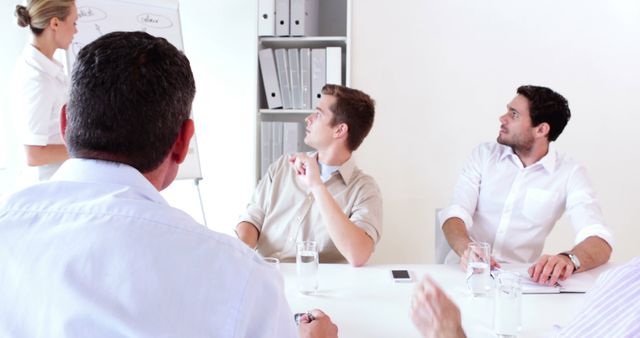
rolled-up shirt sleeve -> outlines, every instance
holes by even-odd
[[[278,162],[274,162],[269,168],[258,184],[244,212],[240,214],[237,223],[246,222],[252,223],[259,231],[262,231],[262,227],[264,223],[265,213],[269,208],[270,197],[271,192]]]
[[[382,234],[383,209],[381,192],[377,184],[372,178],[368,177],[363,185],[360,187],[357,199],[350,215],[349,216],[350,221],[366,232],[368,236],[372,238],[374,244],[377,244]]]
[[[595,192],[591,185],[584,167],[580,164],[574,171],[569,178],[567,185],[566,212],[570,219],[576,235],[575,240],[576,245],[589,237],[594,236],[604,239],[613,249],[614,242],[613,235],[610,229],[606,226],[603,215],[595,195]]]
[[[451,203],[447,208],[442,209],[439,213],[438,218],[440,222],[439,226],[442,227],[449,218],[457,217],[463,220],[468,230],[473,226],[473,216],[477,205],[483,164],[487,155],[485,151],[480,145],[473,150],[471,155],[467,160],[463,168],[455,187]]]

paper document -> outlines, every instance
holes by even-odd
[[[573,275],[566,280],[557,282],[555,286],[541,285],[531,279],[528,272],[529,265],[520,265],[510,264],[510,265],[502,269],[492,271],[492,276],[501,271],[513,273],[518,273],[520,276],[523,294],[535,294],[558,293],[585,293],[595,284],[598,274],[586,272],[587,273],[578,273]]]

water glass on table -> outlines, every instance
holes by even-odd
[[[317,245],[315,241],[300,241],[297,244],[296,267],[299,293],[310,295],[315,293],[318,288],[318,274],[319,260],[318,256]]]
[[[490,275],[490,244],[483,242],[472,242],[468,244],[467,255],[467,274],[466,272],[467,285],[473,296],[487,296],[491,290],[492,281]]]
[[[495,333],[500,337],[516,337],[521,330],[521,311],[522,293],[521,278],[519,274],[515,273],[501,272],[496,276],[495,290],[494,313],[494,325]]]

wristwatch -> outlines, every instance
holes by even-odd
[[[571,261],[574,266],[574,271],[576,271],[580,269],[581,265],[579,258],[577,256],[570,252],[562,252],[558,254],[561,255],[563,255],[568,257]]]

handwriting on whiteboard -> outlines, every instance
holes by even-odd
[[[168,18],[164,16],[156,14],[148,13],[144,13],[137,16],[137,21],[141,24],[146,26],[150,28],[168,28],[173,26],[173,22]]]
[[[172,20],[165,16],[152,13],[142,13],[136,17],[136,21],[140,24],[146,27],[158,29],[169,28],[173,26]],[[78,21],[82,23],[94,22],[104,20],[108,18],[108,13],[98,7],[84,6],[78,8]]]
[[[86,6],[78,8],[78,22],[91,22],[103,20],[107,18],[107,13],[100,9],[93,7]]]

